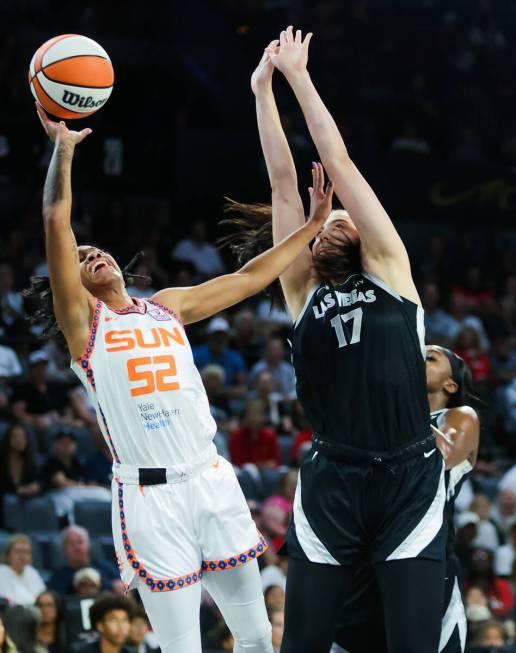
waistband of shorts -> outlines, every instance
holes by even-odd
[[[197,458],[187,462],[167,467],[140,467],[133,465],[128,465],[114,462],[112,467],[114,480],[125,484],[146,485],[172,484],[186,481],[196,476],[204,470],[208,468],[216,462],[218,457],[216,446],[212,445]]]
[[[435,437],[432,432],[426,437],[399,448],[389,451],[377,451],[361,449],[346,445],[337,445],[321,440],[314,432],[313,439],[313,446],[315,450],[324,455],[330,459],[355,464],[360,466],[387,465],[398,464],[432,450],[436,447]]]

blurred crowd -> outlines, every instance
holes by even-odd
[[[35,118],[26,80],[27,63],[38,44],[60,32],[78,32],[98,39],[116,60],[126,63],[107,107],[94,118],[91,145],[80,149],[74,170],[74,230],[80,243],[96,244],[112,252],[123,268],[139,248],[146,251],[135,272],[151,280],[138,280],[128,292],[142,298],[163,287],[194,285],[235,266],[214,244],[222,194],[236,193],[241,199],[266,200],[264,170],[256,143],[256,126],[247,80],[261,48],[290,22],[315,31],[311,69],[353,152],[368,164],[379,152],[452,162],[464,167],[494,166],[512,175],[516,164],[515,57],[510,44],[516,29],[516,10],[504,0],[318,0],[225,0],[221,2],[159,3],[159,12],[141,12],[139,3],[69,2],[65,13],[55,0],[0,1],[0,83],[4,93],[0,114],[0,203],[3,223],[0,244],[0,550],[4,558],[0,568],[0,650],[14,653],[97,651],[108,641],[110,651],[152,652],[158,645],[135,592],[124,598],[110,536],[111,460],[85,392],[71,372],[63,341],[42,342],[40,326],[27,320],[35,305],[21,294],[33,275],[45,274],[40,205],[41,186],[50,151]],[[410,251],[414,275],[425,308],[426,342],[451,347],[470,365],[481,406],[481,448],[476,468],[457,499],[457,552],[464,568],[461,582],[468,619],[468,645],[510,649],[516,640],[516,277],[516,234],[496,229],[488,214],[482,230],[435,223],[417,224],[411,212],[398,225]],[[271,545],[259,562],[276,651],[282,638],[286,562],[278,553],[290,519],[299,464],[310,449],[311,428],[296,397],[295,376],[290,357],[291,319],[284,309],[260,295],[205,323],[188,326],[188,334],[218,428],[215,440],[219,452],[232,462],[254,518]],[[204,595],[200,614],[205,650],[232,651],[232,638],[210,596]],[[282,115],[297,164],[308,166],[314,154],[300,116],[284,96]],[[134,101],[134,88],[146,88],[146,100]],[[162,91],[164,77],[174,92]],[[503,200],[511,210],[510,192]]]

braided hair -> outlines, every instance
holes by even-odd
[[[218,239],[217,244],[220,249],[228,248],[235,257],[240,267],[258,255],[273,247],[272,222],[272,209],[270,205],[258,203],[252,204],[241,203],[225,197],[224,213],[230,217],[220,222],[221,226],[232,228],[232,232]],[[273,305],[285,308],[285,300],[279,279],[275,279],[265,290],[265,294],[270,297]]]
[[[43,328],[38,338],[46,340],[56,336],[64,339],[62,332],[55,316],[53,304],[53,294],[48,276],[32,276],[30,279],[31,285],[22,291],[23,297],[34,301],[35,309],[29,312],[28,321],[33,325],[39,325]],[[122,271],[124,282],[127,286],[133,284],[135,280],[140,279],[150,281],[150,277],[134,274],[130,272],[145,255],[144,251],[138,251]]]

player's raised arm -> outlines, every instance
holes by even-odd
[[[153,298],[176,311],[184,323],[190,323],[204,319],[239,302],[263,289],[283,273],[304,250],[322,227],[330,212],[333,192],[331,182],[324,190],[324,171],[321,164],[315,164],[314,185],[310,190],[311,200],[310,216],[307,222],[278,244],[250,261],[235,273],[221,276],[195,287],[166,289],[157,293]]]
[[[77,244],[71,226],[71,208],[72,204],[71,171],[75,147],[79,143],[91,133],[91,129],[84,129],[80,132],[68,130],[64,122],[57,123],[49,120],[42,108],[37,105],[38,114],[46,133],[55,144],[44,187],[43,198],[43,214],[47,260],[56,317],[68,343],[72,356],[80,355],[85,345],[88,336],[92,298],[81,282]]]
[[[440,430],[443,435],[437,431],[436,436],[436,442],[444,457],[447,470],[467,460],[474,466],[477,456],[479,444],[479,434],[480,428],[478,416],[475,410],[467,406],[463,406],[450,409],[447,412]]]
[[[279,51],[271,55],[272,64],[284,73],[298,100],[306,120],[307,125],[320,157],[329,177],[333,182],[337,196],[349,213],[359,232],[363,269],[381,278],[402,295],[418,303],[419,298],[411,276],[410,264],[405,247],[389,217],[371,188],[351,159],[338,128],[315,88],[307,69],[308,51],[311,34],[307,35],[303,41],[299,29],[294,36],[291,26],[285,31],[281,33]]]
[[[296,169],[285,134],[282,127],[272,88],[272,78],[274,67],[270,58],[279,42],[275,40],[270,43],[251,78],[251,86],[256,98],[256,110],[259,135],[270,181],[272,197],[272,222],[273,240],[275,245],[305,223],[303,204],[298,191]],[[297,315],[304,303],[311,266],[311,252],[307,246],[288,269],[281,275],[280,280],[287,304],[292,315]]]

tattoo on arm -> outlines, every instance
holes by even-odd
[[[63,144],[59,144],[54,150],[47,174],[44,187],[43,196],[43,210],[64,199],[67,191],[66,187],[69,179],[73,150]]]

